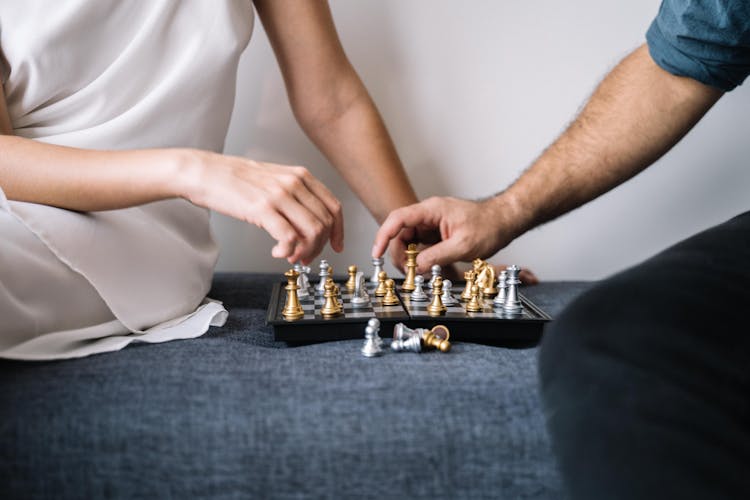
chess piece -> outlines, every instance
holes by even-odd
[[[395,339],[391,342],[390,346],[393,351],[399,352],[408,351],[417,353],[421,352],[422,343],[421,338],[417,335],[418,336],[413,336],[405,340],[401,340]]]
[[[421,338],[424,332],[428,331],[428,330],[421,328],[412,329],[408,327],[403,323],[398,323],[394,326],[393,335],[393,340],[397,340],[404,341],[416,336]]]
[[[337,300],[335,286],[331,278],[328,279],[324,287],[324,303],[320,311],[321,316],[324,318],[330,318],[342,314],[342,309]]]
[[[379,275],[383,270],[384,260],[381,256],[381,258],[373,258],[372,261],[373,268],[373,273],[370,279],[370,283],[379,283]]]
[[[460,297],[462,301],[469,301],[471,298],[471,288],[474,284],[475,276],[475,272],[471,270],[464,272],[464,278],[466,282],[465,287]]]
[[[307,280],[307,276],[304,272],[304,267],[298,262],[294,264],[294,271],[298,273],[297,283],[298,289],[297,294],[300,299],[307,298],[309,295],[309,281]]]
[[[432,331],[427,331],[424,335],[422,340],[425,347],[431,347],[437,349],[442,352],[448,352],[451,348],[451,344],[447,339],[443,339],[439,337]]]
[[[298,290],[297,279],[299,275],[293,268],[283,274],[287,279],[288,283],[285,289],[287,293],[286,299],[286,303],[282,311],[282,316],[289,321],[294,321],[304,317],[304,312],[299,302],[297,292]]]
[[[494,297],[498,292],[495,286],[495,270],[493,266],[484,260],[476,258],[473,262],[473,270],[475,274],[474,284],[478,285],[480,289],[480,297]]]
[[[410,300],[416,302],[421,302],[428,301],[429,298],[423,289],[424,281],[424,277],[418,274],[415,278],[415,286],[414,290],[410,293]]]
[[[398,297],[395,293],[395,283],[393,279],[389,279],[385,281],[386,293],[382,299],[382,304],[385,306],[393,306],[401,304]]]
[[[375,357],[382,354],[382,340],[379,336],[379,321],[375,318],[372,317],[365,329],[365,342],[360,352],[366,357]]]
[[[459,302],[452,294],[452,284],[451,280],[446,279],[443,283],[443,292],[441,300],[445,306],[455,305]]]
[[[507,271],[503,270],[498,277],[498,283],[497,287],[498,289],[498,293],[493,302],[494,307],[501,308],[505,304],[506,298],[507,285],[506,281],[507,277]]]
[[[409,244],[405,252],[406,256],[406,262],[405,266],[406,272],[405,278],[401,287],[402,291],[407,292],[411,292],[415,290],[416,266],[417,268],[416,259],[419,252],[418,251],[415,244]]]
[[[350,265],[347,270],[348,272],[348,279],[344,287],[349,291],[353,291],[356,287],[357,281],[356,283],[357,265]]]
[[[364,273],[360,271],[355,276],[356,285],[351,301],[352,307],[357,308],[361,308],[366,306],[370,304],[370,299],[366,289]]]
[[[316,288],[318,294],[323,295],[325,291],[325,286],[327,278],[330,276],[330,267],[326,259],[321,259],[319,266],[319,276],[320,280]]]
[[[436,264],[431,267],[431,275],[432,275],[428,285],[428,288],[432,289],[434,287],[434,283],[437,277],[440,276],[441,270],[441,266],[437,264]]]
[[[378,285],[374,292],[375,296],[380,297],[385,296],[386,292],[386,280],[388,279],[386,271],[381,271],[378,275]]]
[[[520,269],[517,265],[512,265],[506,269],[507,273],[506,284],[507,284],[506,297],[503,307],[503,311],[507,314],[512,315],[517,315],[522,312],[523,308],[518,296],[518,292],[517,288],[520,283],[518,276]]]
[[[480,289],[478,285],[474,284],[471,288],[471,297],[465,308],[467,312],[481,312],[483,309],[482,305],[479,299]]]
[[[428,315],[433,316],[439,316],[446,313],[446,308],[443,304],[441,299],[442,295],[442,290],[443,284],[441,276],[437,276],[433,284],[432,295],[432,300],[430,304],[427,308]]]

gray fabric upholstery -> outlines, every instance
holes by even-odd
[[[561,485],[549,447],[537,391],[536,348],[514,349],[457,343],[451,353],[391,354],[370,360],[359,355],[362,340],[289,347],[273,340],[272,331],[263,324],[270,286],[276,275],[218,274],[210,296],[224,301],[230,312],[228,324],[197,339],[128,347],[122,351],[76,360],[44,363],[0,362],[0,490],[3,498],[341,498],[561,498]],[[588,285],[581,283],[544,283],[523,292],[553,316]]]

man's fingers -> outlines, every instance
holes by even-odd
[[[463,252],[458,246],[453,239],[448,239],[434,245],[423,250],[417,257],[417,268],[416,272],[421,274],[429,271],[432,265],[437,264],[443,266],[461,260],[463,256]]]
[[[372,250],[372,257],[379,257],[383,255],[390,241],[397,236],[402,229],[419,225],[429,226],[434,224],[433,221],[435,214],[426,208],[424,202],[394,210],[386,219],[376,234]]]

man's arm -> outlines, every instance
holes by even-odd
[[[300,1],[294,0],[255,0],[255,4],[277,58],[283,75],[293,112],[303,130],[339,172],[368,209],[378,223],[382,223],[391,210],[417,202],[416,196],[376,107],[341,46],[327,2],[323,0]]]
[[[438,239],[438,243],[422,252],[418,259],[418,272],[425,272],[430,265],[490,256],[530,229],[567,212],[595,198],[635,175],[654,162],[680,140],[700,119],[722,95],[721,91],[685,77],[673,76],[654,63],[645,44],[629,55],[604,79],[574,122],[509,189],[487,200],[476,202],[447,198],[434,198],[393,212],[378,231],[372,253],[375,257],[383,253],[387,244],[405,228],[415,228],[420,233]],[[487,237],[487,221],[492,221],[492,235]]]

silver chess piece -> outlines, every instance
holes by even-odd
[[[403,323],[397,323],[394,327],[393,336],[393,340],[405,341],[415,336],[421,338],[427,330],[422,328],[412,329],[408,327]]]
[[[373,258],[372,261],[373,269],[373,273],[369,282],[377,284],[379,281],[378,277],[381,271],[383,271],[384,260],[381,256],[381,258]]]
[[[497,286],[498,292],[497,296],[493,299],[493,306],[496,308],[502,308],[506,302],[507,288],[507,271],[503,269],[500,273],[497,280],[498,282]]]
[[[447,306],[454,305],[458,304],[459,302],[452,294],[452,281],[447,279],[443,281],[443,291],[441,300],[442,300],[443,305]]]
[[[319,276],[320,280],[316,288],[317,293],[321,295],[325,292],[325,285],[326,281],[329,276],[329,269],[330,267],[326,259],[321,259],[319,266]]]
[[[428,285],[428,288],[432,289],[436,278],[440,276],[441,270],[441,266],[437,264],[436,264],[431,267],[431,275],[432,275]]]
[[[393,351],[398,352],[408,351],[410,352],[421,353],[421,339],[419,335],[415,335],[405,340],[401,340],[395,339],[391,342],[390,346]]]
[[[522,305],[519,299],[517,287],[521,283],[518,277],[520,270],[519,266],[513,265],[507,268],[507,275],[506,282],[507,288],[505,301],[503,307],[504,312],[509,315],[517,315],[521,313],[523,309]]]
[[[380,322],[375,318],[371,318],[368,323],[365,329],[365,342],[361,350],[362,355],[366,357],[374,357],[382,355],[382,340],[379,335]]]
[[[310,293],[310,284],[308,274],[310,272],[310,268],[299,263],[295,263],[294,269],[299,275],[297,279],[298,291],[298,298],[305,298],[309,297]]]
[[[428,301],[429,299],[428,295],[425,293],[423,288],[424,284],[424,277],[418,274],[415,278],[415,289],[411,293],[409,297],[411,301],[419,302]]]
[[[365,307],[370,304],[370,298],[367,292],[364,274],[361,270],[355,274],[355,282],[356,284],[354,292],[350,302],[354,308],[360,308]]]

